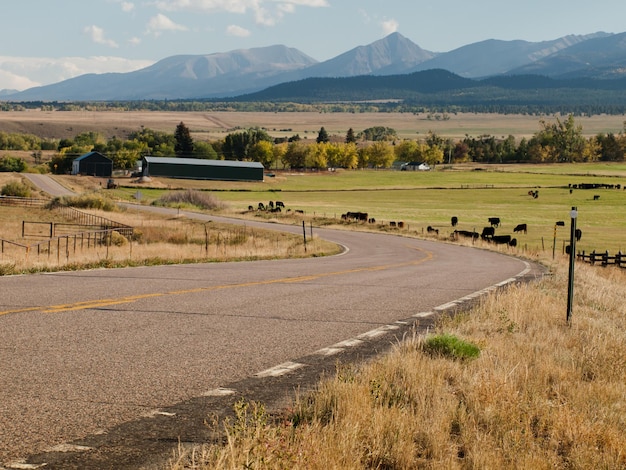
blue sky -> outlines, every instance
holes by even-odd
[[[424,49],[435,52],[446,52],[468,44],[488,39],[539,41],[550,40],[571,34],[583,35],[601,31],[612,33],[626,32],[626,2],[622,0],[529,0],[511,3],[504,0],[437,0],[429,2],[402,0],[19,0],[6,2],[1,8],[3,20],[0,29],[0,89],[22,89],[53,83],[85,73],[126,72],[144,67],[166,57],[181,54],[207,54],[280,44],[295,48],[319,61],[327,60],[360,45],[369,44],[393,32],[400,33]]]

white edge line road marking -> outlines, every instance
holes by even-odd
[[[7,469],[26,470],[38,469],[47,465],[47,463],[37,464],[31,464],[25,463],[22,461],[15,461],[17,462],[12,462],[7,465]]]
[[[150,411],[143,415],[144,417],[148,418],[152,418],[158,416],[163,416],[172,417],[176,416],[176,413],[165,412],[157,409],[158,410],[154,410]]]
[[[219,397],[232,395],[236,393],[237,392],[233,389],[223,388],[219,388],[213,389],[206,392],[201,396],[210,397]]]
[[[399,329],[399,327],[395,325],[385,325],[383,326],[357,336],[357,338],[361,339],[366,338],[374,338],[382,335],[388,333],[386,332],[391,331]]]
[[[425,318],[433,315],[435,313],[432,311],[428,311],[430,312],[420,312],[413,315],[412,316],[412,317],[419,318]]]
[[[294,370],[304,367],[304,364],[292,362],[286,362],[277,366],[267,369],[254,375],[260,378],[267,377],[278,377],[283,375]]]
[[[50,452],[64,452],[62,453],[69,452],[83,452],[88,451],[93,449],[92,447],[70,444],[59,444],[49,449]]]

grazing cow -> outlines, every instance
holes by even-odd
[[[258,205],[258,210],[263,211],[261,210],[266,210],[265,205],[261,202],[259,202]]]
[[[489,217],[488,220],[492,227],[497,227],[499,226],[501,222],[499,217]]]
[[[285,208],[284,203],[281,201],[276,201],[275,205],[276,207]]]
[[[399,221],[397,224],[398,228],[404,228],[404,223],[403,221]]]
[[[368,214],[367,213],[359,212],[347,212],[346,215],[346,219],[366,222],[368,218]]]
[[[509,246],[513,247],[517,246],[517,240],[518,239],[514,238],[509,242]]]
[[[580,241],[581,237],[582,237],[582,233],[581,229],[575,229],[575,235],[576,241]]]
[[[439,232],[439,230],[435,228],[431,227],[433,226],[428,226],[427,228],[427,232],[429,233],[433,233],[438,234]]]
[[[598,200],[600,199],[600,195],[594,195],[593,198],[593,200]]]
[[[527,231],[527,224],[525,223],[521,224],[519,224],[515,227],[513,231],[516,232],[524,232],[526,235]]]
[[[482,239],[486,239],[491,238],[495,236],[495,231],[494,227],[490,226],[492,227],[484,227],[482,231],[481,236]]]
[[[394,221],[390,221],[390,226],[392,227],[396,227],[396,222]]]
[[[451,223],[452,227],[456,227],[458,223],[458,217],[454,216],[451,219]]]
[[[479,235],[477,232],[473,231],[459,230],[455,230],[453,233],[453,237],[456,238],[459,236],[475,239],[479,237]]]
[[[496,244],[510,244],[511,240],[512,240],[511,235],[495,235],[488,240]]]
[[[253,211],[254,209],[255,208],[251,205],[248,206],[248,211]]]

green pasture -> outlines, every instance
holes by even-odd
[[[459,218],[457,229],[481,231],[488,223],[488,217],[499,217],[502,222],[495,234],[512,234],[518,239],[518,249],[552,251],[556,221],[565,221],[565,227],[556,228],[556,250],[561,253],[564,241],[569,239],[571,207],[578,207],[577,227],[583,231],[583,237],[577,244],[577,250],[617,252],[626,248],[626,191],[622,189],[575,189],[570,193],[569,184],[585,183],[626,184],[626,165],[586,165],[535,165],[492,167],[477,170],[473,168],[443,168],[428,172],[381,171],[365,170],[310,173],[283,173],[262,183],[240,183],[168,180],[172,187],[193,187],[214,192],[217,198],[229,204],[231,213],[244,213],[250,205],[256,208],[259,202],[282,201],[288,209],[304,211],[306,215],[340,220],[341,214],[350,211],[366,212],[380,224],[388,227],[390,221],[403,221],[409,231],[421,233],[429,226],[439,229],[439,237],[447,237],[453,230],[449,222],[453,215]],[[143,203],[147,203],[159,197],[165,190],[141,189]],[[137,188],[121,188],[116,195],[129,200],[137,192]],[[513,234],[513,228],[520,223],[528,224],[528,233]],[[285,213],[273,215],[277,219],[290,220]],[[537,199],[528,194],[530,190],[539,192]]]

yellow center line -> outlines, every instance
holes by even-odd
[[[133,302],[150,298],[206,292],[227,289],[258,286],[285,283],[297,283],[317,280],[326,277],[337,276],[362,272],[372,272],[421,264],[434,258],[432,253],[415,247],[410,248],[426,253],[423,259],[399,263],[359,268],[301,276],[283,278],[234,284],[229,284],[178,290],[161,293],[153,293],[128,296],[112,299],[103,299],[48,306],[41,306],[29,307],[11,310],[0,311],[0,316],[9,314],[30,312],[39,310],[43,313],[54,313],[99,308]]]

